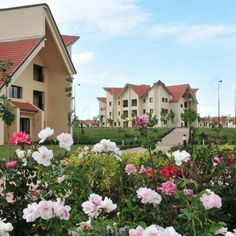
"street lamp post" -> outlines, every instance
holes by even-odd
[[[236,129],[236,87],[234,90],[234,109],[235,111],[234,114],[235,112],[234,117],[234,124]]]
[[[74,122],[76,118],[76,85],[79,86],[81,85],[79,84],[74,83],[74,89],[73,87],[74,91]]]
[[[220,83],[224,82],[223,81],[219,79],[218,80],[218,125],[220,128]]]

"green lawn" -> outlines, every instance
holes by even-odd
[[[218,140],[219,143],[222,144],[226,143],[231,144],[236,144],[236,129],[232,128],[219,128],[221,129],[215,128],[196,128],[195,131],[194,138],[197,143],[200,143],[200,133],[205,132],[203,133],[207,135],[206,141],[207,139],[207,142],[214,142]]]
[[[13,156],[16,149],[20,147],[19,146],[11,145],[0,145],[0,160],[9,159]],[[57,145],[45,145],[48,149],[52,149],[55,156],[56,155],[63,155],[65,153],[65,149],[61,148]],[[80,145],[76,144],[77,145],[73,145],[70,152],[68,153],[71,153],[76,152],[76,151]],[[26,150],[31,148],[30,144],[29,146],[26,146]]]
[[[94,144],[98,142],[102,139],[109,139],[114,142],[118,145],[122,145],[122,140],[124,140],[125,145],[131,145],[140,144],[140,137],[138,137],[138,133],[136,129],[132,128],[83,128],[83,130],[80,128],[76,128],[75,127],[73,136],[77,143],[82,144]],[[157,128],[156,131],[156,137],[155,137],[157,141],[159,140],[173,129],[167,128]],[[78,142],[76,141],[79,140]]]

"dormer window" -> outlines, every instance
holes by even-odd
[[[36,81],[40,82],[44,82],[44,68],[42,66],[34,64],[33,67],[33,79]]]

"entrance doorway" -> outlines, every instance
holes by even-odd
[[[30,118],[20,118],[20,131],[24,131],[28,134],[30,134]]]

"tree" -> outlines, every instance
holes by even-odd
[[[162,107],[160,114],[160,120],[162,121],[166,121],[167,123],[168,117],[168,113],[167,109],[163,109]]]
[[[13,65],[12,61],[10,60],[4,60],[6,61],[0,60],[0,79],[3,83],[3,86],[5,86],[5,95],[0,96],[0,117],[7,126],[8,134],[8,139],[9,137],[9,127],[14,123],[15,119],[15,113],[14,115],[15,108],[9,102],[8,95],[7,97],[8,88],[11,82],[11,77],[8,72],[8,71]]]
[[[173,126],[175,116],[175,112],[174,114],[173,110],[170,110],[170,113],[168,113],[168,120],[171,120],[172,126]]]
[[[197,120],[199,115],[198,115],[196,111],[190,108],[188,109],[184,109],[184,113],[181,114],[181,116],[182,120],[186,122],[188,124],[189,132],[189,138],[191,141],[191,126],[193,122]]]
[[[148,127],[153,127],[157,124],[158,120],[156,115],[153,116],[153,113],[149,112],[151,113],[148,113],[149,122],[148,123]]]

